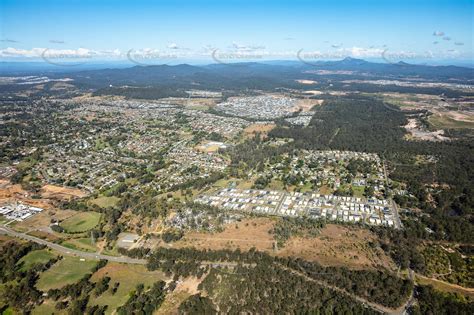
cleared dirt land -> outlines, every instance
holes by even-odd
[[[239,248],[242,250],[248,250],[253,247],[254,247],[260,250],[272,250],[274,241],[273,237],[269,232],[273,227],[273,220],[266,218],[257,218],[255,219],[247,219],[227,225],[223,232],[211,234],[210,233],[194,232],[187,233],[181,240],[173,244],[173,247],[191,247],[211,249],[224,249],[228,248],[233,249]]]
[[[37,199],[33,199],[30,193],[22,189],[21,185],[19,184],[12,185],[8,180],[0,180],[0,204],[6,204],[18,201],[22,202],[26,204],[38,207],[45,209],[49,209],[53,207],[51,200],[45,198]]]
[[[80,197],[78,198],[84,197],[88,194],[79,189],[51,185],[47,185],[43,186],[40,192],[42,197],[45,198],[71,199],[73,198]]]
[[[195,277],[189,277],[179,282],[175,290],[166,296],[165,300],[161,306],[154,314],[159,315],[178,314],[178,308],[180,304],[190,296],[199,293],[198,286],[204,278],[199,279]]]
[[[250,125],[244,129],[244,134],[248,137],[252,137],[259,133],[263,136],[266,136],[270,131],[276,127],[276,125],[274,124],[269,124],[258,123]]]

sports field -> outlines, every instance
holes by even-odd
[[[60,224],[63,229],[67,232],[74,233],[80,232],[84,232],[90,230],[96,226],[97,226],[100,220],[101,214],[97,212],[79,212],[73,216],[65,220]]]

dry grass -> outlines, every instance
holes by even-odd
[[[474,298],[474,289],[472,288],[468,288],[462,287],[458,285],[452,284],[442,281],[422,276],[422,275],[417,274],[416,279],[417,283],[424,285],[430,285],[434,287],[436,289],[440,291],[453,293],[457,293]]]
[[[323,102],[323,100],[310,99],[299,99],[296,104],[296,105],[293,109],[294,111],[298,111],[300,110],[303,112],[307,112],[311,110],[314,106],[318,106],[322,104]]]
[[[376,236],[366,229],[355,227],[349,227],[332,224],[328,224],[321,232],[320,236],[313,238],[308,238],[292,237],[286,244],[284,248],[279,250],[277,255],[298,257],[310,261],[315,261],[326,266],[346,266],[355,269],[362,269],[370,267],[382,266],[395,270],[395,266],[391,259],[379,248],[371,248],[368,243],[375,240]]]
[[[43,231],[32,231],[27,234],[33,236],[52,242],[54,242],[60,240],[61,238],[51,233],[50,233]]]
[[[60,221],[64,220],[78,213],[76,211],[68,210],[63,210],[57,209],[59,210],[45,210],[35,215],[28,218],[21,222],[15,223],[15,229],[29,230],[42,229],[47,228],[51,224],[51,220]]]
[[[253,247],[257,248],[259,250],[272,250],[274,241],[273,236],[268,232],[273,228],[274,220],[267,218],[256,218],[252,219],[247,219],[227,225],[223,232],[213,234],[200,232],[189,232],[179,241],[173,244],[173,247],[194,247],[204,249],[235,249],[240,248],[241,250],[246,251]]]
[[[293,237],[288,240],[284,247],[275,251],[273,247],[275,242],[273,236],[270,232],[274,225],[274,219],[268,218],[251,218],[236,223],[228,224],[222,233],[187,232],[181,240],[170,245],[166,244],[161,245],[175,248],[188,247],[194,247],[200,249],[229,249],[234,250],[238,248],[242,251],[246,251],[253,247],[261,251],[265,251],[270,254],[285,257],[289,256],[298,257],[310,261],[314,261],[326,266],[344,266],[354,269],[375,268],[381,265],[395,271],[396,267],[391,259],[385,254],[381,248],[369,246],[369,242],[376,240],[376,236],[368,230],[353,226],[343,226],[329,223],[321,232],[319,236],[312,238]]]
[[[96,305],[108,305],[106,312],[107,315],[115,312],[116,308],[124,304],[128,299],[131,292],[134,291],[138,284],[144,284],[145,287],[149,287],[154,283],[166,278],[161,271],[148,271],[145,266],[139,265],[132,265],[109,262],[106,266],[100,269],[91,277],[91,281],[95,282],[103,277],[108,276],[112,279],[109,284],[111,287],[116,282],[120,283],[117,291],[114,295],[108,290],[98,297],[93,296],[89,302],[89,306]]]
[[[178,308],[180,304],[184,301],[190,296],[199,293],[198,286],[202,281],[205,277],[199,279],[195,277],[189,277],[181,281],[180,281],[174,291],[166,295],[165,299],[163,303],[158,310],[153,313],[156,315],[158,314],[163,315],[174,314],[178,314]]]
[[[258,133],[259,133],[264,137],[266,137],[269,132],[277,126],[274,124],[267,124],[258,123],[250,125],[244,129],[244,134],[248,137],[253,137]]]

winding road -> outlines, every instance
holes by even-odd
[[[140,264],[144,265],[147,261],[144,259],[136,259],[124,256],[111,256],[98,253],[85,252],[68,248],[55,243],[50,242],[33,236],[22,233],[17,232],[7,227],[2,225],[0,228],[0,234],[7,235],[35,242],[44,245],[57,251],[64,254],[77,256],[82,258],[93,259],[102,259],[115,262],[133,264]]]

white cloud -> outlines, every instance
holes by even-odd
[[[84,58],[103,57],[115,57],[123,55],[119,50],[112,50],[98,51],[85,48],[71,49],[57,49],[43,48],[21,49],[10,47],[4,49],[0,49],[0,57],[21,58],[44,58],[49,59],[53,58],[58,59]]]
[[[433,36],[436,36],[441,37],[445,35],[446,34],[442,31],[435,31],[434,33],[433,31]]]
[[[170,43],[168,46],[169,49],[179,49],[179,46],[175,43]]]

